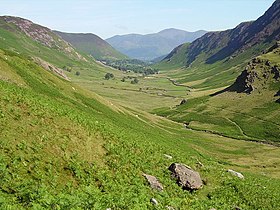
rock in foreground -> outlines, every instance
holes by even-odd
[[[169,170],[172,172],[172,176],[176,178],[177,179],[177,183],[180,187],[181,185],[183,189],[190,190],[196,190],[202,188],[203,184],[199,173],[193,170],[188,166],[181,164],[177,163],[173,163],[169,166]]]
[[[158,180],[157,178],[151,175],[145,174],[142,175],[147,179],[147,180],[149,183],[151,187],[152,188],[156,190],[161,191],[163,190],[163,186],[162,185]]]

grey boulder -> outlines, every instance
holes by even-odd
[[[147,179],[147,180],[149,183],[151,187],[152,188],[156,190],[161,191],[163,190],[163,186],[162,185],[158,180],[157,178],[151,175],[145,174],[142,175]]]
[[[183,164],[176,163],[172,163],[169,167],[169,169],[172,173],[172,176],[177,180],[177,184],[183,188],[183,189],[190,190],[196,190],[202,188],[203,184],[199,173],[191,169],[190,167]]]

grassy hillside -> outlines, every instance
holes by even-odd
[[[278,66],[280,65],[279,52],[279,48],[277,47],[271,51],[253,59],[245,68],[234,84],[224,90],[210,96],[206,96],[189,100],[186,104],[173,109],[160,110],[158,113],[180,122],[184,122],[188,124],[188,128],[198,130],[204,130],[239,139],[244,139],[274,143],[279,145],[280,135],[280,125],[278,120],[280,116],[278,98],[277,94],[280,89],[279,74]]]
[[[155,209],[149,200],[153,197],[157,199],[159,203],[158,209],[165,209],[167,205],[175,208],[202,209],[216,208],[223,209],[229,209],[238,206],[245,209],[279,209],[279,180],[275,178],[279,176],[280,157],[278,148],[242,141],[237,146],[235,140],[204,133],[190,131],[185,129],[180,125],[143,112],[137,112],[133,110],[125,110],[105,100],[100,97],[56,76],[36,65],[25,56],[2,49],[0,53],[0,79],[1,97],[0,103],[1,111],[0,120],[1,132],[0,159],[1,157],[0,174],[1,178],[0,185],[0,203],[1,209],[42,209],[46,208],[61,209]],[[199,171],[204,179],[204,186],[202,190],[192,193],[182,190],[171,178],[167,168],[173,161],[187,164]],[[157,176],[164,186],[164,191],[159,193],[150,189],[142,175],[143,172]],[[229,167],[240,171],[246,176],[245,180],[240,180],[225,172]],[[163,154],[173,155],[173,160],[167,160]]]
[[[94,57],[95,59],[100,60],[119,60],[125,59],[129,58],[125,55],[121,53],[116,50],[104,40],[101,39],[101,38],[94,34],[71,33],[66,33],[57,31],[54,32],[57,34],[63,39],[68,42],[72,44],[75,48],[84,53],[86,53]]]
[[[170,73],[170,76],[182,83],[194,82],[196,81],[194,88],[220,88],[230,85],[241,72],[238,70],[254,57],[260,54],[270,47],[274,45],[277,40],[280,40],[279,34],[280,2],[277,0],[262,16],[255,21],[241,23],[233,29],[216,32],[210,32],[193,42],[187,47],[183,45],[174,50],[178,53],[171,52],[167,58],[155,66],[157,66],[160,70],[183,69],[176,74]]]
[[[187,96],[196,97],[208,90],[193,89],[188,86],[181,85],[169,78],[168,71],[155,75],[145,76],[130,72],[126,73],[105,67],[85,56],[65,52],[64,44],[60,45],[54,44],[61,47],[48,46],[21,32],[11,23],[3,23],[0,32],[0,78],[0,196],[0,209],[165,209],[170,206],[176,209],[232,209],[236,208],[247,209],[280,209],[280,179],[280,148],[239,139],[269,140],[275,142],[278,134],[277,120],[279,115],[276,101],[280,96],[274,96],[279,84],[269,76],[265,88],[267,99],[255,92],[248,96],[244,93],[225,92],[216,96],[192,99],[186,104],[171,110],[162,110],[158,113],[172,115],[179,112],[180,116],[175,116],[173,120],[179,119],[177,123],[147,112],[159,106],[172,106],[179,103],[182,98]],[[201,190],[190,192],[181,189],[171,177],[168,167],[174,162],[187,164],[200,173],[204,184]],[[71,72],[65,72],[72,80],[68,81],[34,63],[34,55],[60,68],[66,65],[71,68]],[[163,193],[152,190],[144,178],[143,172],[157,177],[164,187]],[[190,123],[191,129],[186,129],[181,120],[182,114],[189,115],[186,111],[188,106],[197,112],[190,117],[195,120],[195,124]],[[238,115],[231,112],[232,105],[240,96],[244,99],[244,113]],[[262,60],[269,59],[272,65],[278,64],[278,57],[274,50],[269,54],[262,55]],[[244,181],[227,173],[228,168],[238,171],[245,175]],[[237,121],[247,115],[248,123],[257,122],[254,127],[244,126]],[[249,105],[255,102],[264,106],[250,109]],[[115,74],[112,79],[104,80],[105,73]],[[149,201],[154,197],[160,205],[155,206]],[[252,129],[258,129],[257,138],[252,134]],[[135,78],[140,79],[136,85],[130,82]],[[256,67],[262,75],[262,63]],[[223,109],[228,119],[222,119]],[[166,159],[166,154],[171,155],[173,159]],[[211,128],[204,131],[204,124]],[[217,109],[211,109],[216,102]],[[229,98],[235,96],[227,101],[224,96]],[[218,117],[213,118],[212,112]]]

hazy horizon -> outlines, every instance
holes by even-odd
[[[4,1],[0,9],[0,15],[7,15],[16,16],[28,19],[36,23],[58,31],[76,33],[92,33],[106,39],[116,35],[133,34],[145,34],[156,33],[165,29],[174,28],[191,32],[200,30],[213,31],[223,30],[233,28],[240,23],[246,21],[255,20],[265,12],[271,5],[275,1],[271,0],[214,0],[210,1],[202,0],[198,1],[192,0],[173,1],[169,0],[164,1],[154,0],[137,0],[133,1],[129,0],[113,0],[95,1],[83,0],[79,1],[69,0],[41,2],[30,0],[22,2],[18,0]]]

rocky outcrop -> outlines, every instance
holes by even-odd
[[[50,71],[67,80],[69,80],[69,79],[63,71],[63,70],[43,60],[37,57],[34,57],[33,59],[35,63],[42,67],[43,68],[48,71]]]
[[[274,82],[278,82],[280,78],[280,68],[276,65],[272,65],[272,63],[268,60],[263,60],[259,58],[254,58],[248,64],[242,72],[237,78],[233,85],[232,85],[222,92],[227,91],[242,93],[242,92],[245,93],[249,94],[254,91],[254,90],[263,88],[265,85],[271,81]]]
[[[156,190],[161,191],[163,190],[163,186],[162,185],[158,180],[157,178],[151,175],[145,174],[143,174],[143,175],[149,183],[151,187],[151,188]]]
[[[177,184],[186,190],[196,190],[202,188],[203,184],[199,173],[191,169],[190,167],[183,164],[176,163],[172,163],[169,167],[169,169],[172,173],[172,176],[177,180]]]

